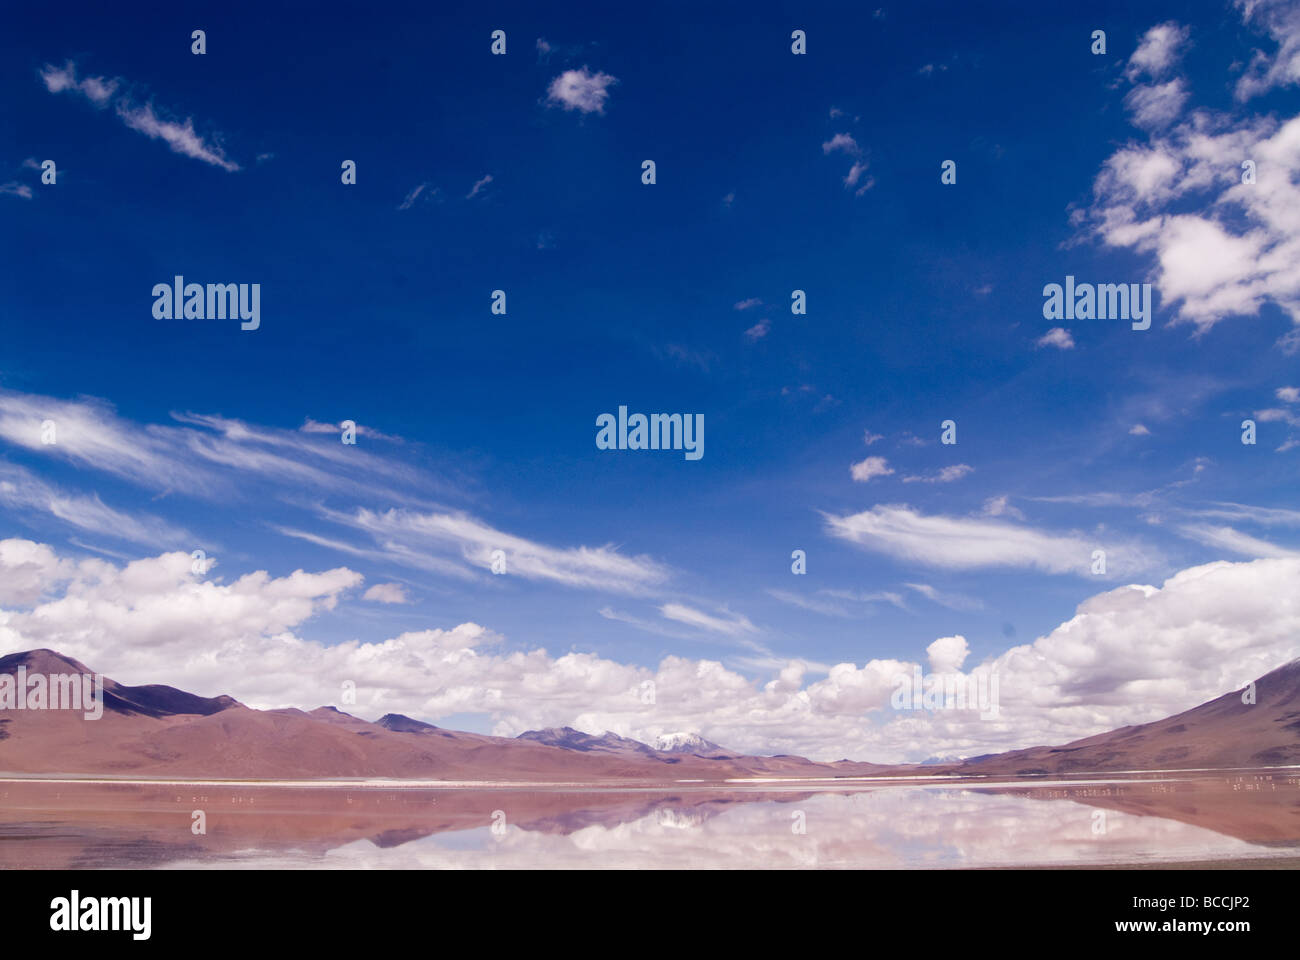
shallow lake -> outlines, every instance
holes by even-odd
[[[832,781],[775,783],[600,785],[418,785],[367,782],[323,785],[0,780],[0,869],[129,867],[158,868],[934,868],[1147,865],[1195,862],[1281,864],[1300,855],[1300,769],[1276,769],[1225,773],[1158,773],[1059,780]]]

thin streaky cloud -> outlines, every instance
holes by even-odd
[[[697,628],[734,637],[744,634],[756,632],[756,628],[744,615],[725,614],[721,616],[712,615],[680,603],[668,603],[660,607],[660,612],[665,618]]]
[[[226,156],[221,147],[196,132],[192,118],[177,120],[161,115],[152,102],[138,102],[128,93],[117,94],[127,84],[119,78],[89,77],[77,80],[76,64],[69,60],[62,68],[46,65],[39,75],[50,93],[72,92],[80,95],[97,107],[106,107],[111,103],[117,116],[127,127],[152,139],[162,140],[174,152],[220,168],[228,172],[237,172],[241,167]]]
[[[1089,575],[1092,551],[1106,547],[1110,572],[1126,574],[1148,569],[1162,562],[1157,553],[1135,541],[1107,543],[1069,533],[1055,533],[993,519],[926,515],[906,505],[879,505],[869,510],[849,515],[823,514],[827,534],[862,548],[908,562],[941,569],[964,570],[1007,568],[1034,569],[1047,573]]]
[[[920,594],[932,602],[956,611],[975,611],[984,609],[984,602],[978,598],[970,597],[962,594],[940,591],[931,585],[923,583],[905,583],[904,586]]]
[[[1189,525],[1179,528],[1178,532],[1185,537],[1208,546],[1225,550],[1235,554],[1253,558],[1285,558],[1300,557],[1300,550],[1283,547],[1265,540],[1248,535],[1228,526]]]
[[[497,549],[503,552],[508,574],[534,580],[548,581],[569,587],[640,595],[662,586],[671,576],[670,568],[648,557],[622,554],[611,544],[595,547],[553,547],[501,531],[463,512],[426,512],[397,508],[379,511],[361,507],[349,513],[321,507],[317,511],[322,518],[372,536],[388,560],[406,565],[444,558],[447,553],[458,554],[467,568],[491,571]]]
[[[42,513],[78,530],[150,547],[176,547],[196,542],[195,536],[182,528],[140,511],[129,513],[109,507],[95,494],[86,495],[69,493],[41,479],[25,468],[0,460],[0,505],[13,510]]]
[[[951,483],[962,479],[974,472],[974,468],[967,464],[962,463],[943,467],[938,472],[926,475],[912,475],[903,477],[903,483]]]

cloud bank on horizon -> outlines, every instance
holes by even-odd
[[[680,29],[613,14],[604,22],[559,14],[530,34],[520,21],[497,56],[470,13],[449,14],[447,54],[432,66],[389,13],[357,26],[356,63],[341,71],[326,49],[303,48],[301,70],[280,75],[231,44],[239,8],[212,22],[206,52],[158,58],[156,34],[104,46],[101,11],[50,24],[32,17],[0,42],[16,149],[0,198],[15,227],[4,237],[7,355],[0,378],[0,652],[52,646],[125,683],[161,682],[262,706],[337,704],[342,682],[356,683],[358,715],[392,712],[503,735],[555,724],[646,739],[684,729],[747,752],[890,761],[979,753],[1066,740],[1188,709],[1300,656],[1300,509],[1293,507],[1300,425],[1300,15],[1292,3],[1239,0],[1148,23],[1132,11],[1095,24],[1063,10],[1011,27],[957,6],[935,21],[907,11],[809,16],[803,54],[761,9],[729,39],[727,57],[683,51]],[[697,461],[654,448],[598,449],[595,418],[621,408],[708,421],[708,448]],[[180,275],[210,285],[260,283],[262,325],[150,314],[150,289]],[[896,677],[922,672],[1000,677],[1000,714],[895,709]],[[1148,330],[1103,309],[1143,283],[1156,294]],[[1044,288],[1077,281],[1096,301],[1049,318]],[[258,29],[293,32],[272,14]]]
[[[507,646],[505,638],[474,622],[409,631],[381,640],[321,644],[298,634],[305,624],[349,601],[386,601],[361,590],[365,577],[348,567],[276,577],[258,570],[228,581],[182,552],[118,564],[99,559],[71,560],[32,540],[0,540],[5,618],[0,635],[5,650],[51,647],[127,683],[165,682],[208,695],[228,693],[254,707],[339,703],[345,681],[355,685],[357,704],[345,708],[371,720],[387,712],[436,717],[477,712],[492,716],[494,733],[513,736],[528,729],[568,725],[650,741],[679,729],[706,729],[734,749],[808,754],[814,759],[910,760],[927,751],[959,756],[1075,739],[1099,730],[1155,720],[1237,688],[1300,654],[1300,597],[1292,587],[1300,575],[1300,557],[1212,563],[1182,571],[1158,587],[1127,585],[1091,597],[1066,621],[1032,643],[1013,646],[983,665],[968,665],[970,646],[963,636],[940,637],[926,647],[924,661],[881,659],[833,665],[814,681],[807,662],[792,659],[763,684],[715,661],[671,655],[650,668],[593,654]],[[1002,693],[996,719],[971,711],[899,711],[893,701],[899,675],[911,676],[916,668],[938,674],[997,672]],[[721,620],[673,603],[664,617],[726,633],[754,631],[747,619]]]

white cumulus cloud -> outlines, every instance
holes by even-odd
[[[604,72],[592,72],[585,66],[580,69],[572,69],[565,71],[553,79],[548,89],[547,102],[569,111],[575,110],[583,113],[603,113],[609,96],[609,88],[619,82],[616,78]]]

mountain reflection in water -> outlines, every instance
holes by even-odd
[[[1101,865],[1260,860],[1300,856],[1300,770],[1277,769],[1213,774],[1157,774],[1060,781],[973,780],[911,783],[664,784],[641,786],[500,786],[490,788],[380,785],[162,784],[0,781],[0,869],[109,867],[258,868],[922,868]],[[201,811],[206,833],[194,833],[195,811]]]

